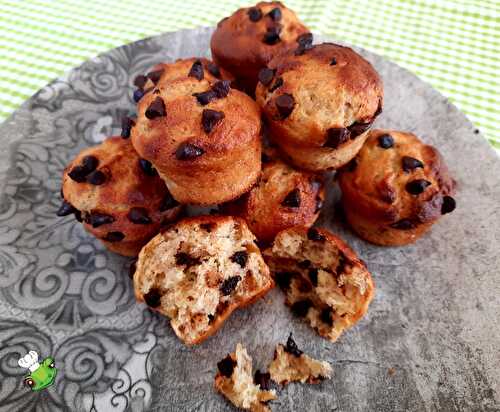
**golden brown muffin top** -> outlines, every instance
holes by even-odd
[[[442,214],[451,212],[455,206],[455,202],[450,196],[454,194],[455,182],[450,176],[443,159],[437,149],[422,142],[414,134],[390,130],[372,130],[365,144],[354,160],[339,172],[339,181],[343,194],[349,200],[349,205],[365,216],[376,218],[393,224],[395,228],[411,228],[418,224],[435,220]]]
[[[239,9],[230,16],[222,20],[218,25],[211,39],[212,54],[236,75],[255,72],[268,63],[273,57],[287,49],[297,47],[297,38],[309,31],[300,21],[294,12],[286,7],[280,2],[259,2],[255,6]]]
[[[127,237],[120,240],[136,240],[147,236],[147,232],[157,230],[164,216],[169,214],[180,205],[171,196],[165,185],[149,162],[141,159],[135,151],[129,139],[118,137],[110,137],[100,144],[83,150],[76,157],[64,170],[62,190],[65,202],[73,207],[88,229],[97,237],[104,238],[110,232],[120,232]]]
[[[206,78],[199,79],[192,76],[185,76],[157,84],[153,91],[145,95],[140,101],[137,109],[138,115],[136,125],[132,128],[131,135],[134,146],[139,153],[154,164],[159,161],[164,167],[185,168],[194,162],[201,167],[206,163],[218,159],[223,160],[228,151],[246,144],[260,135],[261,122],[259,108],[253,100],[242,92],[231,88],[229,81],[221,81],[211,82]]]
[[[382,81],[371,64],[350,48],[330,43],[323,43],[304,50],[294,51],[282,54],[271,60],[267,67],[259,72],[259,81],[256,91],[256,99],[265,113],[274,123],[279,124],[284,133],[297,143],[306,146],[322,146],[335,147],[335,139],[353,138],[365,131],[382,109],[383,95]]]

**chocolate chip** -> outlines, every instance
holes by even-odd
[[[321,197],[317,196],[316,199],[316,205],[315,212],[313,213],[317,213],[322,209],[323,205],[323,199]]]
[[[212,91],[214,92],[216,97],[220,99],[225,97],[229,94],[230,90],[230,81],[228,80],[223,80],[215,83],[212,87]]]
[[[416,179],[407,183],[405,187],[407,192],[413,195],[418,195],[424,192],[427,187],[431,185],[431,182],[428,181],[424,179]]]
[[[285,351],[297,357],[301,356],[303,352],[299,350],[297,345],[295,341],[294,341],[292,337],[292,333],[291,332],[287,340],[286,345],[284,348]]]
[[[310,260],[306,260],[302,261],[297,264],[299,268],[303,269],[307,269],[311,264]]]
[[[390,225],[392,228],[400,230],[410,230],[415,228],[416,226],[414,222],[412,220],[408,219],[402,219]]]
[[[298,276],[299,276],[299,273],[295,272],[275,272],[274,275],[275,280],[278,286],[284,291],[286,291],[290,286],[291,281],[293,277]]]
[[[202,64],[200,60],[196,60],[193,64],[188,74],[188,77],[193,77],[200,81],[204,78],[204,73]]]
[[[443,214],[451,213],[456,207],[456,202],[453,197],[448,196],[444,196],[442,205],[441,212]]]
[[[87,182],[93,185],[101,185],[105,183],[107,179],[107,177],[105,173],[99,170],[96,170],[87,176]]]
[[[198,265],[201,263],[199,259],[191,256],[187,253],[183,252],[180,252],[176,253],[175,258],[176,264],[180,266],[184,266],[184,265],[188,267]]]
[[[259,82],[263,84],[264,86],[268,86],[271,82],[274,76],[275,71],[266,67],[267,68],[264,68],[259,71],[258,78]]]
[[[146,304],[151,307],[155,308],[159,306],[161,302],[161,296],[160,291],[156,288],[151,288],[143,297]]]
[[[277,27],[270,27],[272,28],[268,28],[263,38],[263,42],[269,45],[274,45],[280,41],[279,32],[280,34],[280,29]]]
[[[282,17],[282,13],[279,7],[277,7],[273,9],[267,14],[274,22],[276,22],[280,21]]]
[[[333,312],[332,308],[328,307],[322,310],[320,314],[320,320],[324,323],[331,327],[333,326]]]
[[[283,79],[280,77],[276,79],[273,85],[269,88],[269,92],[273,92],[284,84]]]
[[[129,210],[129,211],[127,215],[128,218],[132,223],[137,224],[150,224],[152,221],[148,214],[148,210],[146,208],[140,207],[134,207]]]
[[[160,79],[164,71],[165,70],[156,70],[158,71],[153,71],[148,73],[147,76],[152,82],[156,85]]]
[[[75,219],[79,222],[81,223],[83,220],[82,216],[81,211],[77,210],[74,213]]]
[[[316,268],[310,268],[308,272],[308,276],[311,281],[312,284],[315,288],[318,284],[318,269]]]
[[[237,286],[242,277],[238,276],[234,276],[224,280],[224,281],[220,287],[220,290],[223,296],[226,296],[231,294],[232,292]]]
[[[262,17],[262,12],[259,8],[253,7],[249,9],[247,13],[249,17],[249,18],[252,22],[256,22],[260,20]]]
[[[319,232],[318,230],[314,228],[310,228],[307,232],[307,237],[309,240],[316,241],[325,241],[326,239],[326,237],[320,233]]]
[[[165,105],[162,98],[157,96],[146,110],[145,115],[148,119],[152,120],[157,118],[160,117],[166,116],[166,110]]]
[[[133,93],[133,98],[134,102],[138,103],[141,100],[145,93],[144,91],[140,89],[136,89]]]
[[[179,202],[175,200],[173,196],[171,194],[167,188],[167,191],[160,205],[159,210],[161,212],[171,209],[179,205]]]
[[[385,134],[378,137],[378,144],[381,148],[386,149],[392,148],[394,144],[394,140],[392,136],[388,134]]]
[[[267,163],[271,162],[272,159],[271,158],[269,155],[263,152],[262,151],[261,158],[261,162],[263,163]]]
[[[402,166],[404,171],[406,172],[410,172],[415,169],[418,168],[424,168],[424,164],[419,160],[408,156],[403,156],[402,161]]]
[[[234,361],[230,355],[229,355],[217,363],[217,366],[220,373],[224,376],[228,378],[232,376],[234,368],[237,364],[235,360]]]
[[[136,266],[137,260],[135,260],[130,264],[129,269],[129,276],[132,280],[136,271]]]
[[[221,73],[219,68],[215,63],[211,62],[210,61],[207,65],[207,69],[209,73],[213,75],[215,77],[219,78],[221,77]]]
[[[243,268],[246,266],[248,257],[248,253],[245,251],[236,251],[230,258],[230,260],[238,265]]]
[[[223,117],[225,117],[223,112],[210,109],[204,109],[202,113],[202,126],[206,134],[210,133],[215,126],[225,118]]]
[[[300,35],[297,39],[297,43],[299,44],[298,48],[295,50],[294,54],[297,55],[302,55],[306,52],[305,51],[310,49],[313,48],[312,41],[313,43],[313,37],[312,33],[307,33]]]
[[[308,299],[304,299],[306,300],[299,301],[294,303],[291,307],[293,314],[299,317],[304,317],[308,314],[309,309],[312,305],[312,302]]]
[[[342,144],[349,140],[350,133],[347,128],[331,128],[327,130],[327,139],[323,147],[328,147],[334,149],[338,148]]]
[[[204,230],[209,233],[214,229],[214,224],[210,223],[202,223],[201,225],[200,223],[200,228]]]
[[[216,98],[216,95],[214,91],[210,90],[207,91],[198,93],[193,93],[193,96],[197,98],[198,103],[202,105],[206,105]]]
[[[134,85],[138,88],[142,90],[147,82],[147,77],[143,75],[137,75],[134,80]]]
[[[210,324],[211,324],[215,318],[215,316],[211,314],[208,314],[209,325]]]
[[[152,165],[152,163],[145,159],[141,159],[143,158],[139,159],[139,165],[142,171],[147,175],[153,177],[153,176],[157,176],[158,174],[156,170]]]
[[[283,206],[292,208],[296,208],[300,207],[301,201],[300,190],[297,188],[294,189],[288,193],[284,199],[281,204]]]
[[[259,385],[261,390],[270,390],[271,388],[270,373],[261,373],[260,370],[257,370],[254,375],[254,384]]]
[[[96,169],[99,163],[98,159],[94,156],[90,155],[83,157],[81,164],[87,174],[90,173]]]
[[[192,160],[204,154],[205,153],[203,149],[195,145],[188,143],[182,143],[177,149],[175,154],[177,159],[183,161],[188,160]]]
[[[77,209],[73,207],[70,203],[64,200],[63,200],[56,214],[60,217],[66,216],[74,213]]]
[[[94,228],[100,227],[101,226],[105,224],[109,224],[114,222],[115,218],[112,216],[107,214],[96,212],[92,212],[86,216],[85,221],[85,222],[89,224]]]
[[[294,108],[295,102],[293,96],[290,94],[282,94],[276,98],[275,103],[281,119],[284,119],[288,117],[292,112]]]
[[[337,65],[337,61],[335,57],[333,57],[330,62],[331,67],[332,66]]]
[[[89,172],[82,166],[78,165],[74,167],[73,168],[68,174],[69,177],[76,182],[80,183],[85,181],[87,176]]]
[[[106,236],[102,239],[109,242],[118,242],[124,239],[125,237],[125,236],[122,232],[116,231],[112,231],[114,232],[108,232]]]
[[[126,139],[130,137],[131,130],[134,125],[135,127],[135,123],[134,120],[129,117],[126,116],[122,118],[121,125],[122,128],[121,133],[121,137]]]
[[[361,123],[359,122],[355,122],[350,126],[348,128],[350,132],[350,138],[353,139],[367,131],[371,126],[372,122]]]

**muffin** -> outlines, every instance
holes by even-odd
[[[181,206],[171,195],[166,186],[148,161],[141,159],[135,151],[129,139],[118,137],[110,137],[97,146],[85,149],[65,168],[62,180],[62,188],[63,202],[58,212],[59,217],[74,214],[88,232],[97,237],[109,250],[125,256],[136,256],[142,247],[159,231],[161,226],[174,221],[181,211]]]
[[[204,78],[212,84],[219,80],[226,80],[233,81],[234,77],[228,72],[206,58],[194,58],[179,59],[172,63],[160,63],[154,66],[147,74],[135,76],[134,85],[138,88],[134,91],[133,98],[137,103],[146,94],[152,91],[157,84],[165,85],[178,78],[189,76],[200,80]]]
[[[343,332],[358,322],[365,314],[374,295],[374,284],[370,273],[363,262],[357,257],[353,250],[339,238],[324,229],[296,227],[279,233],[274,240],[272,248],[267,249],[264,254],[276,282],[286,295],[285,303],[291,308],[293,314],[300,318],[304,318],[320,335],[335,342]]]
[[[235,352],[229,354],[217,363],[218,371],[215,378],[215,388],[234,405],[241,410],[248,410],[254,412],[272,412],[266,403],[277,398],[275,390],[268,387],[269,381],[264,381],[258,378],[263,375],[256,371],[255,380],[252,376],[252,359],[242,345],[238,342]]]
[[[319,215],[324,199],[323,176],[307,172],[297,170],[288,165],[275,156],[273,151],[267,150],[263,155],[263,167],[262,174],[258,182],[250,191],[234,202],[224,205],[223,210],[229,214],[236,215],[244,218],[251,230],[261,242],[268,243],[272,241],[278,232],[293,226],[312,226]]]
[[[382,81],[370,63],[364,59],[350,48],[328,43],[324,43],[310,48],[302,52],[293,51],[277,56],[270,61],[267,68],[261,70],[256,91],[256,99],[267,119],[273,140],[296,166],[313,171],[336,169],[347,163],[357,154],[367,137],[367,131],[382,109],[383,97]]]
[[[301,350],[300,350],[290,334],[287,341],[286,345],[278,344],[275,350],[273,360],[269,366],[270,378],[277,383],[283,385],[296,381],[303,383],[318,383],[325,379],[331,378],[332,374],[332,366],[327,362],[314,359],[310,357]]]
[[[151,162],[162,178],[176,200],[180,202],[204,205],[219,203],[235,199],[250,189],[259,176],[261,167],[261,122],[259,109],[255,102],[244,93],[231,88],[228,80],[209,81],[209,76],[200,77],[186,75],[167,81],[158,81],[156,87],[139,101],[137,109],[137,120],[131,129],[132,143],[140,156]]]
[[[413,242],[423,235],[444,214],[452,212],[455,208],[454,192],[455,182],[451,177],[440,153],[433,147],[425,144],[412,134],[393,130],[373,130],[356,158],[339,172],[338,179],[342,193],[342,205],[348,223],[359,236],[368,241],[380,245],[405,245]]]
[[[182,220],[172,225],[156,236],[141,250],[133,277],[136,298],[158,312],[168,317],[175,333],[183,342],[189,345],[199,343],[217,331],[229,315],[236,309],[252,303],[274,286],[269,270],[262,257],[259,249],[254,242],[255,238],[242,219],[222,216],[201,216]]]
[[[252,7],[239,9],[229,17],[225,18],[219,22],[215,31],[212,36],[210,45],[213,59],[217,64],[234,74],[242,88],[250,94],[254,94],[259,71],[275,56],[287,50],[294,49],[301,45],[305,48],[312,44],[312,36],[307,28],[300,21],[294,12],[279,2],[260,2]]]

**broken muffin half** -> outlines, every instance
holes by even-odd
[[[374,295],[374,285],[371,275],[364,264],[356,255],[354,251],[339,238],[326,230],[315,228],[295,227],[282,231],[277,235],[271,248],[267,249],[264,253],[267,262],[279,287],[286,293],[286,303],[297,317],[305,318],[320,335],[335,342],[344,330],[352,326],[364,316]]]
[[[136,298],[160,313],[170,318],[171,325],[178,337],[187,344],[199,343],[215,332],[235,309],[250,304],[263,295],[274,286],[269,270],[255,242],[255,238],[242,219],[223,216],[200,216],[185,219],[167,228],[151,240],[140,252],[134,275],[134,286]]]

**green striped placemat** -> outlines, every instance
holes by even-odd
[[[323,33],[381,54],[414,72],[439,90],[464,111],[496,148],[500,150],[500,128],[496,125],[500,115],[500,104],[498,94],[500,90],[500,2],[496,0],[433,1],[429,0],[357,0],[290,0],[285,3],[297,12],[301,19],[314,31]],[[0,121],[10,115],[20,104],[48,82],[72,67],[99,53],[126,43],[163,32],[199,26],[211,26],[237,8],[252,3],[233,0],[185,0],[179,1],[101,0],[0,0]]]

